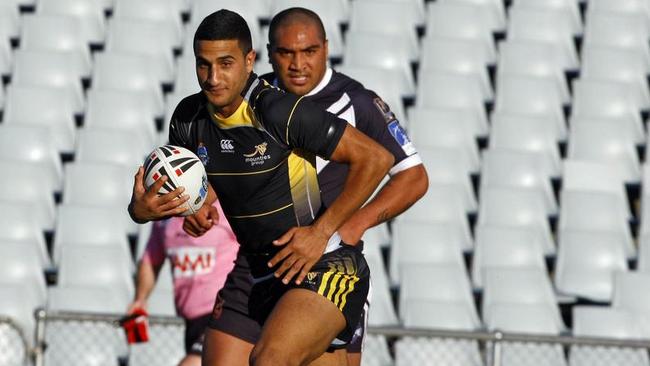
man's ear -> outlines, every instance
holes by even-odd
[[[252,72],[256,57],[256,53],[252,48],[246,56],[245,57],[245,61],[246,69],[248,72]]]

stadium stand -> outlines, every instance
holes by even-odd
[[[223,7],[242,13],[251,27],[259,74],[270,71],[266,46],[269,20],[278,10],[297,5],[311,7],[325,19],[332,66],[379,92],[395,112],[419,150],[429,173],[430,187],[426,196],[400,217],[366,234],[364,251],[373,275],[373,297],[369,318],[370,326],[473,332],[497,332],[623,340],[650,339],[648,284],[650,272],[650,166],[647,162],[646,120],[650,111],[650,2],[646,0],[317,0],[3,0],[0,6],[0,171],[8,173],[0,188],[0,314],[15,320],[29,345],[35,345],[35,310],[122,315],[133,294],[133,265],[144,249],[151,227],[132,223],[125,211],[136,167],[151,148],[166,141],[169,118],[180,98],[198,91],[191,40],[202,16]],[[366,341],[362,365],[522,365],[650,365],[646,349],[561,344],[555,337],[549,344],[507,341],[496,355],[491,342],[468,338],[391,336],[373,332]],[[125,349],[123,333],[111,325],[59,320],[46,321],[44,365],[117,365],[129,357],[129,365],[175,365],[174,358],[182,354],[182,326],[152,325],[150,345]],[[165,266],[150,301],[151,314],[174,316],[170,268]],[[0,328],[0,365],[16,363],[2,352],[6,333]]]

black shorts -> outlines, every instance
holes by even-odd
[[[238,259],[235,268],[229,275],[225,286],[220,292],[220,296],[223,300],[223,308],[218,317],[213,317],[209,323],[210,327],[232,335],[251,343],[255,343],[259,337],[262,325],[281,296],[290,288],[304,288],[322,295],[339,307],[346,320],[346,327],[337,337],[333,345],[340,348],[353,340],[357,327],[365,325],[361,318],[369,287],[369,268],[359,248],[343,244],[340,248],[324,255],[315,265],[300,285],[284,285],[281,280],[273,277],[254,284],[247,270],[247,262]],[[245,288],[249,288],[249,297],[245,299]]]
[[[204,333],[209,321],[212,318],[211,313],[207,315],[192,319],[185,319],[185,332],[184,341],[186,354],[190,354],[201,355],[204,341]]]

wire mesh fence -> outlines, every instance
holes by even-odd
[[[18,326],[13,321],[8,318],[0,317],[0,366],[12,366],[27,365],[29,361],[29,352],[28,341]]]
[[[413,365],[480,366],[649,366],[650,340],[626,340],[562,336],[554,336],[475,331],[452,331],[425,329],[384,328],[370,328],[364,347],[362,366],[409,366]],[[184,332],[184,323],[180,318],[164,317],[149,317],[149,342],[128,346],[124,334],[118,322],[121,315],[111,315],[51,312],[39,311],[37,315],[36,347],[33,352],[36,366],[93,366],[97,365],[136,366],[152,365],[175,366],[184,354],[183,338]],[[29,349],[17,329],[0,321],[0,366],[15,366],[28,364]]]

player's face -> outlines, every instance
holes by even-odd
[[[271,64],[282,87],[289,92],[299,95],[304,95],[310,92],[322,79],[325,73],[327,65],[326,63],[328,54],[327,41],[323,41],[316,26],[307,22],[300,22],[278,27],[275,36],[275,44],[268,45]]]
[[[219,109],[220,114],[230,115],[239,105],[242,99],[241,93],[252,70],[256,52],[252,51],[244,55],[237,40],[228,40],[206,41],[196,41],[195,47],[196,69],[198,81],[209,102]]]

